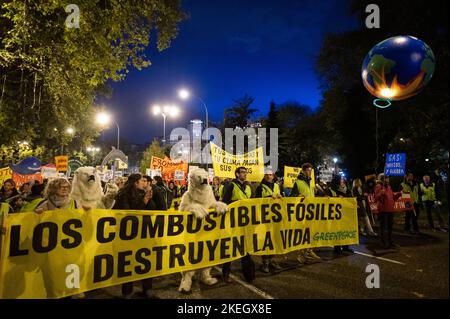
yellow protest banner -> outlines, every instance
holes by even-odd
[[[5,180],[13,178],[12,177],[12,171],[9,167],[5,167],[0,169],[0,187],[2,186]]]
[[[173,198],[172,201],[170,208],[170,210],[178,210],[178,208],[181,202],[181,197],[177,198]]]
[[[58,298],[112,285],[217,265],[240,258],[248,253],[256,255],[282,254],[304,248],[358,244],[358,236],[356,198],[287,198],[277,199],[265,198],[244,200],[230,204],[228,212],[220,215],[213,211],[204,219],[197,219],[192,213],[171,211],[164,212],[108,210],[93,209],[87,213],[80,209],[55,210],[42,213],[10,214],[4,223],[7,229],[0,261],[0,298]]]
[[[57,171],[62,172],[66,172],[68,169],[68,156],[55,156],[55,162]]]
[[[220,147],[212,143],[211,144],[211,153],[214,171],[214,175],[223,178],[230,178],[234,179],[235,177],[234,173],[237,167],[246,167],[248,172],[247,177],[247,181],[252,182],[260,182],[264,176],[264,169],[263,148],[261,147],[242,155],[235,155],[227,152]]]
[[[296,180],[301,171],[301,168],[297,167],[293,167],[285,166],[284,169],[284,182],[283,186],[287,188],[291,188],[293,187]],[[313,187],[315,187],[315,183],[314,168],[311,173],[311,182]]]

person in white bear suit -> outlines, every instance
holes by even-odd
[[[189,173],[188,180],[188,189],[182,197],[181,202],[179,207],[179,211],[187,211],[193,213],[197,218],[204,219],[209,213],[209,209],[215,209],[217,213],[223,214],[228,210],[228,206],[224,203],[216,200],[212,189],[208,182],[208,173],[203,169],[197,168]],[[189,293],[191,291],[192,279],[196,271],[194,269],[193,271],[181,272],[182,278],[178,291],[185,293]],[[207,285],[213,285],[219,281],[210,275],[211,267],[201,269],[201,282]]]
[[[73,181],[72,182],[72,189],[70,195],[70,199],[75,201],[77,207],[82,208],[86,211],[96,208],[101,209],[109,209],[113,207],[115,201],[114,199],[117,194],[119,189],[117,185],[112,182],[107,184],[106,189],[106,193],[104,194],[102,189],[101,180],[97,170],[93,167],[86,166],[78,168],[75,172]],[[71,297],[74,298],[84,298],[86,294],[82,293]]]
[[[113,207],[114,203],[114,199],[117,194],[119,189],[117,185],[112,182],[106,184],[106,193],[104,194],[102,189],[101,180],[97,170],[93,167],[86,166],[78,168],[75,172],[72,184],[72,191],[70,195],[70,198],[76,201],[78,207],[86,209],[94,208],[105,209],[109,209]]]

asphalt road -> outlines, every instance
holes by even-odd
[[[181,276],[176,274],[155,278],[153,290],[157,299],[301,299],[311,298],[318,299],[345,299],[349,298],[374,299],[390,299],[403,298],[422,299],[449,298],[449,234],[444,232],[432,232],[425,226],[427,222],[421,221],[422,235],[410,235],[403,232],[402,218],[397,216],[393,240],[400,246],[398,249],[384,250],[379,249],[378,241],[374,238],[360,237],[360,245],[350,246],[356,253],[339,256],[334,256],[332,248],[321,248],[315,251],[323,260],[314,264],[300,265],[296,260],[296,252],[277,257],[278,261],[283,268],[280,272],[267,274],[257,271],[257,276],[252,284],[244,283],[239,261],[232,263],[233,283],[227,284],[220,280],[215,286],[204,286],[195,279],[191,294],[182,294],[177,291]],[[90,299],[122,298],[120,286],[114,286],[87,293],[86,297]],[[376,264],[379,268],[379,288],[366,288],[366,278],[371,274],[365,270],[369,264]],[[144,298],[139,283],[136,283],[133,298],[140,299]],[[261,264],[261,258],[256,256],[253,257],[258,269]],[[220,279],[219,268],[215,268],[211,274]]]

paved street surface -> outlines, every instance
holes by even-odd
[[[360,245],[350,247],[355,250],[355,254],[338,256],[334,256],[332,248],[321,248],[316,251],[324,260],[315,264],[301,265],[296,261],[297,254],[293,252],[279,257],[278,261],[284,269],[277,274],[265,274],[258,270],[256,280],[251,284],[247,284],[243,279],[239,261],[233,262],[233,283],[227,284],[220,280],[218,284],[208,287],[194,281],[192,293],[188,295],[182,294],[177,291],[181,276],[177,274],[154,278],[154,292],[157,298],[166,299],[242,299],[325,298],[329,299],[342,298],[449,298],[449,234],[444,232],[432,232],[423,224],[421,235],[412,235],[403,233],[401,224],[395,224],[394,241],[401,247],[394,250],[380,250],[376,239],[360,237]],[[377,264],[380,270],[380,288],[367,289],[366,284],[366,267],[370,264]],[[120,285],[87,293],[87,297],[95,299],[121,298]],[[143,298],[140,284],[136,282],[134,298]],[[258,268],[261,264],[261,257],[253,256]],[[219,268],[215,268],[212,274],[220,278]]]

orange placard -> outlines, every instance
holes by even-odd
[[[41,172],[36,173],[34,174],[24,175],[13,172],[12,178],[16,184],[17,189],[18,188],[22,186],[24,184],[29,182],[33,180],[36,180],[40,182],[38,183],[42,183],[44,181],[43,180]]]
[[[152,156],[151,164],[149,169],[160,169],[163,180],[167,182],[175,180],[175,175],[176,171],[178,176],[182,175],[178,171],[184,171],[184,176],[187,176],[188,170],[188,164],[183,162],[173,162],[170,158],[166,157],[163,159],[158,157]],[[177,181],[177,184],[182,185],[186,185],[186,179]]]
[[[68,156],[56,156],[55,159],[56,167],[57,171],[62,172],[67,172],[68,168]]]

